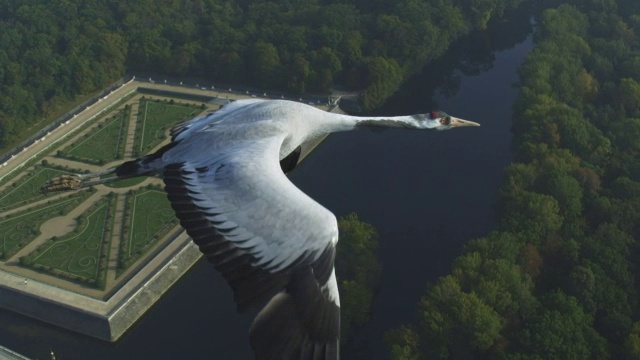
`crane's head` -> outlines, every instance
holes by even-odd
[[[419,115],[423,128],[429,129],[440,130],[445,130],[453,128],[469,126],[481,126],[478,123],[457,118],[449,115],[444,112],[440,111],[434,111],[423,115]]]

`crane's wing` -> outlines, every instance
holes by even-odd
[[[236,100],[224,105],[219,109],[212,113],[197,117],[179,124],[170,129],[171,142],[180,140],[195,132],[199,131],[203,128],[209,126],[214,125],[217,120],[220,120],[237,110],[246,111],[246,106],[253,103],[258,103],[266,100],[250,98],[252,99],[244,99]]]
[[[335,216],[294,186],[285,176],[279,166],[279,149],[284,137],[273,137],[264,139],[241,142],[209,154],[205,148],[183,158],[193,159],[167,166],[164,172],[164,180],[169,199],[182,225],[207,257],[223,275],[233,289],[236,302],[241,310],[264,300],[270,300],[255,319],[251,329],[251,343],[258,359],[337,359],[339,340],[339,298],[333,265],[338,232]]]

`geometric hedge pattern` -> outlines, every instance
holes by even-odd
[[[181,102],[174,99],[161,99],[135,94],[119,104],[110,111],[86,124],[49,152],[41,155],[30,165],[0,181],[0,265],[9,262],[64,280],[70,284],[79,284],[100,290],[108,289],[153,256],[180,228],[158,178],[119,182],[111,186],[100,185],[93,188],[69,192],[41,193],[40,188],[47,180],[65,173],[80,173],[113,166],[114,162],[151,152],[167,139],[168,129],[178,123],[212,110],[205,104]],[[40,230],[46,227],[46,234]]]

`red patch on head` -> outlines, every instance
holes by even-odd
[[[430,114],[431,118],[435,119],[436,118],[438,117],[438,111],[432,111]]]

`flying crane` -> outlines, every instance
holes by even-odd
[[[366,127],[396,127],[430,130],[440,130],[480,125],[435,111],[427,114],[379,117],[360,117],[326,112],[309,105],[287,100],[264,100],[252,98],[229,103],[217,111],[175,126],[171,131],[171,142],[153,153],[105,171],[89,174],[66,175],[50,180],[42,189],[46,191],[74,189],[137,176],[158,175],[162,177],[169,200],[181,224],[205,256],[220,271],[231,287],[239,311],[266,302],[250,328],[250,342],[257,359],[321,359],[334,360],[339,358],[340,303],[334,267],[338,230],[336,217],[292,184],[284,174],[296,168],[302,143],[332,133]],[[107,174],[115,176],[91,180]]]

